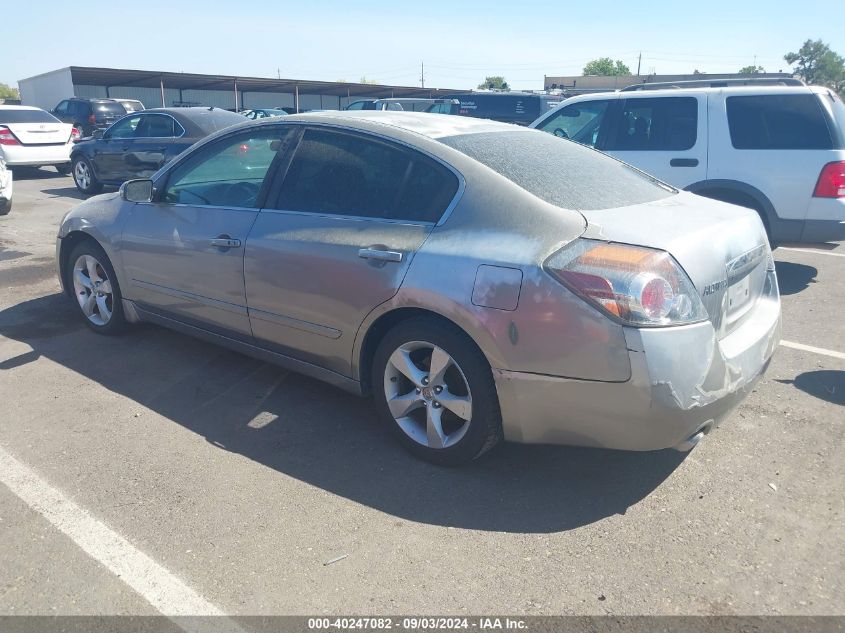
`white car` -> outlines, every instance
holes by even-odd
[[[845,240],[845,103],[829,88],[802,85],[768,85],[749,81],[746,86],[698,87],[699,82],[679,83],[674,87],[653,89],[647,85],[628,88],[617,92],[576,96],[532,123],[532,127],[597,148],[672,185],[711,198],[755,209],[761,215],[772,243]]]
[[[0,105],[0,156],[9,168],[20,166],[55,166],[59,173],[66,174],[70,172],[70,154],[74,139],[79,138],[80,133],[73,125],[62,122],[51,114],[39,108],[26,106],[12,106]]]
[[[13,181],[12,172],[5,167],[4,160],[0,156],[0,216],[8,214],[12,207]]]

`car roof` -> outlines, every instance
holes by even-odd
[[[458,135],[498,132],[525,131],[525,127],[512,124],[501,123],[490,120],[470,117],[462,117],[451,115],[404,111],[347,111],[323,111],[304,114],[295,114],[284,117],[284,122],[324,123],[348,126],[374,131],[380,128],[384,131],[398,129],[424,136],[435,140]]]
[[[0,109],[9,110],[42,110],[42,108],[32,106],[16,105],[0,105]]]
[[[570,102],[600,98],[642,98],[676,96],[687,94],[699,94],[722,93],[732,95],[759,95],[805,93],[825,88],[815,86],[749,85],[747,86],[700,87],[680,88],[665,88],[650,90],[624,91],[606,91],[574,96],[565,100]]]

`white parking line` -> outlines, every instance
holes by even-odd
[[[810,352],[835,358],[845,360],[845,353],[827,349],[805,345],[804,344],[783,340],[781,340],[780,345],[790,348],[798,350]]]
[[[89,555],[113,573],[165,616],[222,616],[224,612],[209,602],[169,571],[132,545],[129,541],[92,516],[83,508],[42,479],[31,469],[0,447],[0,481],[31,508],[42,516]],[[243,631],[229,618],[194,620],[181,618],[173,622],[186,631]]]
[[[845,257],[845,253],[838,253],[830,252],[823,250],[808,249],[804,248],[783,247],[779,247],[777,250],[791,251],[798,252],[815,254],[838,257]]]

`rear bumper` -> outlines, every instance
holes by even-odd
[[[2,150],[7,167],[24,166],[34,166],[64,164],[70,162],[71,143],[59,145],[49,145],[3,146]]]
[[[632,369],[631,379],[623,383],[606,383],[499,370],[494,371],[502,409],[505,438],[516,442],[566,444],[641,451],[669,448],[689,449],[695,442],[689,440],[701,431],[706,433],[719,424],[750,392],[766,368],[780,339],[781,320],[779,297],[761,297],[752,315],[735,331],[718,341],[710,322],[675,328],[657,329],[625,328]]]
[[[810,203],[801,236],[801,242],[824,242],[845,240],[845,198],[817,198],[813,197]]]

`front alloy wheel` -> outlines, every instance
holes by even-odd
[[[467,379],[460,367],[447,352],[433,344],[417,341],[413,341],[400,346],[389,358],[384,375],[384,389],[388,408],[396,423],[408,437],[423,446],[433,449],[443,449],[454,445],[464,437],[472,419],[472,397]]]
[[[74,265],[72,274],[74,290],[79,305],[86,318],[93,324],[97,326],[105,326],[111,320],[114,308],[114,299],[111,282],[105,268],[93,255],[83,254],[78,257]]]

